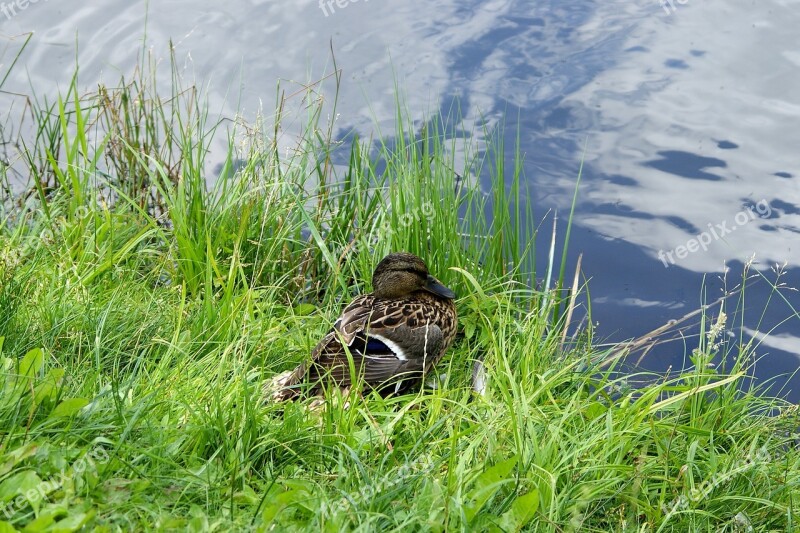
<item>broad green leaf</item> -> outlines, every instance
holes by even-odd
[[[465,321],[464,324],[464,334],[467,339],[471,339],[475,333],[476,327],[475,323],[472,321]]]
[[[289,479],[282,482],[286,489],[284,492],[277,492],[271,491],[275,495],[267,495],[265,499],[266,506],[262,514],[262,518],[266,524],[271,523],[279,513],[288,507],[295,506],[308,509],[308,505],[310,500],[314,499],[312,495],[313,483],[306,480],[294,479]]]
[[[606,413],[608,410],[607,406],[606,406],[600,402],[595,401],[587,405],[582,409],[585,417],[590,420],[593,420],[602,415]]]
[[[472,521],[473,519],[487,502],[499,489],[502,484],[510,480],[509,475],[512,471],[518,460],[518,456],[514,456],[489,468],[477,477],[472,488],[466,496],[465,515],[468,522]]]
[[[316,310],[316,306],[312,304],[306,303],[302,303],[294,307],[294,313],[298,316],[306,316],[312,314]]]
[[[209,520],[204,510],[197,505],[192,505],[189,510],[190,517],[186,525],[186,531],[195,531],[200,532],[209,531]]]
[[[64,400],[57,406],[53,409],[48,418],[65,417],[69,417],[73,416],[89,403],[89,400],[82,398],[68,398]]]
[[[55,521],[68,515],[68,510],[66,505],[62,503],[46,505],[34,520],[28,523],[22,531],[26,532],[37,533],[48,530],[48,529]]]
[[[58,388],[64,375],[64,370],[61,368],[52,368],[41,382],[35,387],[34,401],[37,405],[46,400],[54,400],[58,390]]]
[[[87,513],[77,512],[73,509],[62,519],[57,521],[52,520],[58,515],[53,515],[46,517],[48,524],[35,524],[39,521],[34,521],[26,527],[24,531],[36,532],[45,530],[50,533],[54,532],[59,533],[69,533],[80,530],[94,517],[94,510]],[[62,512],[58,514],[63,514],[63,510]]]
[[[27,353],[21,360],[19,366],[19,374],[24,377],[29,377],[35,375],[42,368],[44,361],[44,356],[42,350],[39,348],[34,348]]]
[[[32,470],[25,470],[11,476],[0,483],[0,502],[17,502],[19,497],[28,502],[34,509],[38,511],[42,496],[38,489],[44,486],[40,477]],[[14,504],[14,511],[19,509]]]
[[[30,442],[8,453],[4,454],[4,462],[0,464],[0,477],[4,476],[14,468],[18,464],[22,461],[35,454],[38,448],[38,443]]]
[[[309,494],[304,490],[289,490],[279,494],[272,498],[267,498],[270,500],[265,507],[262,513],[262,518],[266,524],[272,523],[276,516],[287,507],[292,505],[307,498]]]
[[[539,491],[535,489],[526,494],[517,497],[508,511],[502,515],[500,523],[504,531],[518,531],[524,527],[535,515],[539,505]]]

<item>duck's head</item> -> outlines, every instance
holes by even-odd
[[[399,298],[420,290],[424,290],[444,299],[455,299],[455,293],[446,287],[429,273],[426,264],[418,257],[408,252],[396,252],[388,255],[379,262],[373,274],[373,294],[380,298]]]

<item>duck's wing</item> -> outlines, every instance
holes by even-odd
[[[434,311],[426,304],[405,300],[380,300],[368,295],[355,299],[344,311],[331,330],[313,351],[309,378],[314,379],[325,375],[341,386],[350,386],[351,374],[348,351],[352,357],[354,368],[368,386],[375,388],[388,382],[419,378],[425,370],[433,364],[441,351],[443,340],[443,333],[434,319]]]

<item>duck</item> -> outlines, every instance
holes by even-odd
[[[347,393],[353,386],[353,376],[364,393],[374,389],[384,396],[406,392],[422,383],[428,373],[453,343],[457,329],[456,294],[431,275],[424,261],[416,255],[406,252],[394,252],[384,257],[375,267],[372,278],[373,292],[356,297],[342,312],[331,328],[312,350],[310,360],[279,377],[271,388],[273,399],[277,401],[295,400],[307,396],[319,396],[332,385]],[[348,353],[352,358],[352,370]]]

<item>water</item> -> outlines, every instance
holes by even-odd
[[[593,314],[601,335],[614,341],[637,336],[716,298],[723,284],[720,273],[729,268],[727,285],[733,286],[749,258],[772,280],[771,264],[789,262],[779,280],[800,288],[800,193],[798,159],[800,87],[800,0],[676,0],[661,7],[658,0],[426,1],[381,2],[377,0],[319,1],[172,1],[163,5],[115,1],[41,0],[22,9],[7,1],[0,8],[0,28],[6,37],[36,31],[23,60],[27,69],[16,69],[4,89],[26,93],[31,86],[48,95],[67,86],[78,58],[81,85],[91,89],[100,81],[114,83],[133,68],[147,28],[146,46],[168,63],[168,41],[172,38],[185,75],[206,85],[212,110],[231,116],[237,111],[251,120],[259,109],[271,110],[278,80],[289,91],[332,71],[331,47],[344,74],[337,111],[340,128],[367,136],[393,130],[395,80],[402,88],[408,109],[419,118],[458,99],[465,118],[458,128],[473,132],[475,124],[497,125],[504,117],[510,147],[519,131],[533,203],[542,215],[550,208],[566,214],[585,147],[583,180],[571,248],[571,266],[580,251],[592,294]],[[794,372],[800,356],[800,336],[797,319],[784,322],[800,304],[797,292],[773,295],[764,317],[760,314],[771,294],[764,282],[754,285],[748,296],[744,336],[758,339],[758,379]],[[679,347],[649,356],[642,365],[659,371],[684,363],[669,356],[683,350]],[[791,379],[783,393],[800,400],[800,379]],[[17,41],[7,38],[6,62]]]

